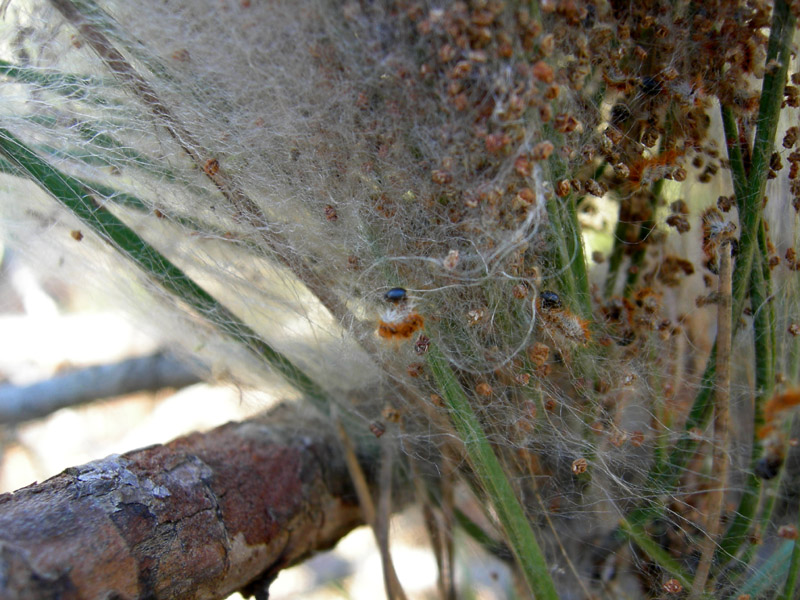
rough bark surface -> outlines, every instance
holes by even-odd
[[[333,544],[363,520],[350,483],[339,442],[328,425],[289,417],[283,411],[240,423],[230,423],[204,434],[194,434],[165,443],[71,468],[46,481],[0,496],[0,599],[175,598],[222,598],[247,585],[263,587],[283,568]]]

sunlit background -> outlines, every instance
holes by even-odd
[[[242,390],[228,384],[201,383],[178,390],[170,389],[96,401],[88,405],[61,409],[46,417],[14,426],[0,423],[0,493],[13,491],[54,475],[71,466],[169,440],[192,431],[207,430],[228,421],[244,419],[270,407],[278,398],[267,391]],[[161,343],[114,306],[104,305],[98,293],[37,273],[21,255],[3,245],[0,278],[0,376],[3,385],[27,385],[82,367],[111,363],[132,357],[146,355],[161,349]],[[305,598],[313,600],[343,598],[380,600],[385,597],[380,557],[371,530],[362,526],[343,539],[333,551],[318,554],[305,564],[283,571],[270,589],[271,599]],[[400,579],[410,599],[436,598],[436,566],[419,510],[410,510],[394,517],[391,525],[392,555]],[[459,559],[457,575],[465,598],[492,599],[513,597],[512,584],[507,567],[479,552],[469,540],[458,537],[456,552]]]

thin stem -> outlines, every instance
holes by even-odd
[[[117,249],[145,273],[153,281],[172,296],[189,305],[198,315],[214,324],[220,331],[241,343],[283,375],[326,412],[329,400],[323,390],[287,358],[263,341],[260,336],[198,285],[181,270],[95,199],[87,190],[42,160],[7,130],[0,128],[0,153],[17,169],[17,173],[34,181],[102,239]]]
[[[389,551],[388,522],[389,507],[376,508],[367,479],[356,455],[356,448],[340,419],[336,416],[335,421],[338,434],[343,448],[348,470],[356,492],[365,522],[370,526],[378,546],[383,568],[384,581],[386,594],[389,600],[406,600],[407,597],[398,577]],[[382,494],[381,503],[388,501],[389,486],[392,478],[390,469],[384,456],[382,462],[381,480],[388,488],[382,488]],[[388,444],[384,448],[392,445]]]
[[[462,531],[468,535],[473,541],[481,546],[487,553],[503,563],[510,563],[512,556],[511,552],[505,544],[494,539],[488,534],[464,512],[456,506],[453,513],[454,515],[454,520]]]
[[[719,295],[717,309],[717,339],[716,376],[714,398],[714,424],[711,472],[717,475],[717,487],[708,495],[708,517],[701,546],[701,556],[689,598],[696,599],[701,596],[705,587],[711,566],[718,534],[728,476],[729,407],[730,397],[730,364],[732,337],[731,302],[731,247],[729,243],[723,243],[719,255]]]
[[[95,78],[68,74],[59,72],[50,72],[37,68],[22,66],[0,59],[0,74],[22,83],[34,84],[40,88],[49,90],[71,99],[95,102],[99,104],[107,104],[111,101],[102,98],[89,96],[87,90],[94,89],[102,89],[109,86],[109,81],[104,82]]]
[[[557,275],[559,283],[559,293],[573,305],[576,296],[575,282],[570,265],[572,258],[567,240],[569,235],[566,231],[566,226],[563,219],[563,211],[560,199],[555,197],[547,201],[547,209],[552,238],[550,257],[553,263],[553,269]]]
[[[149,109],[180,147],[216,187],[235,210],[242,222],[253,228],[274,254],[275,258],[292,271],[298,278],[319,300],[338,321],[345,322],[350,312],[313,269],[303,262],[294,260],[285,252],[280,251],[287,245],[280,236],[266,227],[267,220],[256,203],[248,197],[233,178],[221,167],[214,170],[204,168],[206,161],[215,158],[213,153],[202,147],[161,100],[155,91],[117,49],[100,28],[96,27],[91,18],[87,18],[72,0],[49,0],[52,4],[72,26],[76,28],[81,36],[103,61],[111,72]],[[360,339],[363,345],[368,338],[366,332],[360,331]]]
[[[629,297],[633,291],[637,282],[647,254],[646,241],[656,227],[655,215],[657,206],[664,187],[665,179],[659,179],[651,185],[648,201],[649,216],[639,224],[638,239],[636,243],[639,247],[634,252],[631,258],[623,291],[623,297]],[[611,296],[616,285],[619,267],[622,261],[622,256],[629,223],[618,221],[617,234],[615,238],[609,268],[609,275],[606,282],[605,291],[607,297]],[[664,152],[672,135],[673,123],[673,110],[671,104],[665,124],[665,130],[659,143],[658,152],[659,156]]]
[[[688,588],[691,584],[691,579],[690,575],[686,573],[678,562],[665,550],[658,544],[640,527],[633,524],[628,520],[623,518],[620,524],[620,528],[629,537],[655,562],[663,569],[678,579],[678,580],[684,588]]]
[[[741,144],[741,140],[733,111],[731,107],[723,104],[720,107],[724,132],[734,191],[737,198],[741,198],[745,197],[747,184],[747,172],[744,163]]]
[[[756,369],[756,388],[754,396],[754,424],[756,432],[763,421],[762,405],[771,395],[774,385],[775,329],[774,309],[770,302],[771,289],[766,238],[762,216],[763,205],[761,201],[765,188],[768,165],[774,142],[789,62],[789,55],[795,20],[785,2],[776,2],[768,50],[767,65],[776,59],[778,64],[765,75],[749,174],[745,165],[742,147],[743,142],[731,106],[721,105],[721,113],[733,183],[742,230],[734,280],[734,317],[737,321],[745,298],[745,288],[749,289],[751,301],[755,314],[753,321]],[[735,517],[719,546],[718,559],[732,556],[745,540],[756,508],[760,480],[750,473]],[[762,446],[754,433],[752,462],[758,459]],[[751,268],[758,248],[758,264]]]
[[[796,540],[795,540],[789,568],[789,573],[785,583],[783,591],[777,600],[791,600],[797,597],[796,589],[800,571],[800,543]],[[800,519],[798,522],[798,529],[800,529]]]
[[[764,422],[763,405],[773,394],[775,378],[774,374],[775,334],[774,310],[771,300],[771,284],[766,247],[763,247],[759,259],[759,268],[753,271],[750,289],[751,301],[754,307],[753,325],[754,329],[754,352],[756,367],[755,392],[753,396],[753,423],[754,429],[751,454],[751,466],[739,504],[732,522],[720,543],[717,552],[716,559],[719,563],[732,557],[747,538],[757,506],[761,480],[754,475],[755,462],[761,457],[762,445],[757,433]],[[762,226],[759,232],[760,241],[765,235]]]
[[[587,599],[592,598],[592,594],[584,582],[568,552],[561,541],[561,537],[558,532],[554,523],[550,516],[550,512],[546,506],[538,490],[534,492],[537,500],[542,510],[542,514],[547,522],[561,554],[569,569]]]
[[[733,318],[737,321],[744,306],[758,240],[758,230],[761,225],[764,193],[769,169],[769,161],[773,148],[790,59],[791,43],[796,22],[785,0],[777,0],[774,9],[766,62],[767,68],[763,82],[750,168],[746,185],[738,182],[734,171],[734,181],[741,231],[737,258],[733,276]]]
[[[700,389],[691,408],[682,433],[666,460],[658,463],[651,470],[648,477],[648,484],[651,489],[659,493],[674,488],[685,466],[689,460],[694,455],[699,442],[694,432],[706,425],[711,415],[712,409],[711,397],[716,371],[716,360],[717,348],[715,343],[713,347],[700,383]],[[660,506],[653,504],[646,504],[633,510],[627,519],[635,526],[641,526],[649,520],[656,517],[662,510]]]
[[[480,423],[471,406],[470,402],[447,361],[435,345],[431,345],[427,354],[428,364],[439,389],[450,410],[453,423],[464,446],[471,465],[496,512],[525,581],[537,600],[557,600],[558,596],[545,559],[524,510],[517,497],[509,480],[491,446]]]
[[[782,593],[777,600],[790,600],[798,597],[798,580],[800,580],[800,540],[795,539],[789,567],[789,572],[786,579]],[[795,416],[792,428],[793,431],[797,431],[798,417]],[[800,531],[800,508],[798,508],[797,523],[797,530]]]
[[[568,254],[570,258],[570,266],[577,295],[575,302],[577,311],[585,318],[589,318],[591,314],[591,305],[588,280],[582,234],[580,225],[577,216],[577,202],[575,197],[571,196],[566,203],[566,210],[565,231]]]
[[[588,282],[581,231],[577,219],[577,213],[574,197],[570,196],[562,199],[554,198],[548,200],[547,205],[548,217],[553,237],[553,244],[555,251],[551,254],[554,263],[553,267],[558,275],[561,295],[569,302],[571,308],[587,319],[591,314],[591,306]]]
[[[591,314],[591,302],[581,229],[577,216],[577,196],[571,193],[564,198],[552,197],[546,203],[553,243],[555,251],[550,254],[561,285],[560,291],[572,309],[588,319]],[[549,171],[548,176],[553,184],[569,173],[568,166],[563,159],[554,153],[548,160]],[[562,143],[562,135],[555,131],[550,124],[544,124],[543,132],[555,144]]]
[[[604,286],[604,295],[607,299],[613,296],[617,281],[620,267],[623,261],[624,255],[624,246],[627,233],[629,227],[629,223],[618,219],[614,234],[614,241],[612,249],[608,259],[609,267]]]
[[[786,371],[787,373],[787,380],[796,385],[800,382],[800,336],[793,335],[788,344],[788,350],[787,354],[788,358],[788,363]]]
[[[649,200],[649,206],[650,216],[643,222],[639,225],[639,236],[637,244],[640,246],[632,255],[623,292],[623,296],[630,297],[637,282],[647,254],[646,240],[652,233],[656,226],[655,217],[656,209],[664,182],[663,180],[659,180],[652,185]]]
[[[742,195],[737,194],[741,231],[739,241],[739,249],[732,276],[732,321],[735,332],[744,307],[762,217],[763,199],[769,165],[769,159],[773,146],[788,69],[790,48],[795,25],[795,20],[785,0],[777,0],[774,10],[766,63],[769,67],[764,78],[752,161],[746,185],[734,181],[735,186],[740,188]],[[695,429],[705,427],[711,415],[711,393],[715,376],[717,347],[715,343],[705,369],[698,393],[692,406],[681,437],[666,462],[655,465],[648,477],[650,489],[661,490],[674,487],[689,458],[693,455],[697,445],[690,432]],[[657,515],[660,509],[651,505],[636,508],[628,518],[634,523],[639,524]],[[737,161],[734,148],[733,163]],[[727,129],[732,124],[728,119]]]

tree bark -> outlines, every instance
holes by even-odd
[[[361,512],[351,485],[341,446],[331,425],[283,409],[240,423],[230,423],[204,434],[191,434],[164,445],[158,445],[74,467],[46,481],[0,496],[0,599],[179,598],[222,598],[248,585],[250,594],[266,589],[279,570],[304,559],[313,552],[333,546],[347,532],[362,523]]]

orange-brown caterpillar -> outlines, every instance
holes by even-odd
[[[635,187],[639,187],[650,180],[660,178],[667,172],[677,165],[678,159],[682,157],[684,152],[676,149],[672,149],[655,156],[642,158],[629,167],[630,173],[629,180]]]
[[[406,314],[399,314],[395,311],[392,311],[379,321],[378,330],[377,332],[380,337],[389,340],[405,341],[409,339],[424,326],[424,320],[422,316],[415,312],[410,312]]]
[[[542,319],[546,328],[572,342],[579,343],[584,345],[589,342],[591,335],[588,322],[564,308],[560,299],[554,292],[544,291],[539,294],[536,301],[538,313]]]
[[[215,158],[211,158],[206,160],[203,166],[203,170],[207,175],[212,176],[216,175],[218,173],[220,166],[219,160]]]
[[[766,438],[775,428],[774,422],[780,412],[796,406],[800,404],[800,388],[795,388],[774,396],[764,405],[764,417],[765,425],[760,428],[757,436],[761,439]]]

